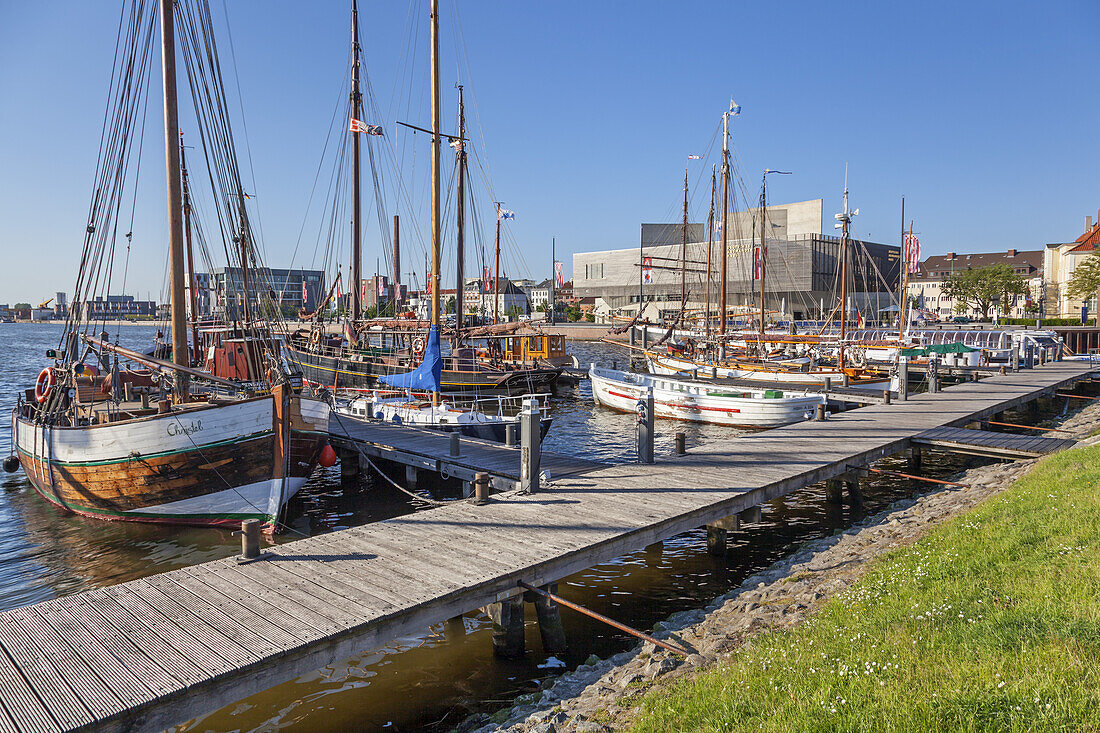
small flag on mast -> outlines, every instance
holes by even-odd
[[[740,114],[742,108],[731,98],[729,113],[733,116],[736,116]]]
[[[510,210],[504,209],[503,208],[499,210],[500,219],[505,220],[515,220],[515,212]]]
[[[486,293],[491,292],[490,281],[490,270],[488,266],[485,265],[483,275],[483,288]]]
[[[649,284],[653,282],[653,262],[652,257],[644,257],[642,263],[642,275],[643,283]]]
[[[693,154],[689,154],[688,157],[689,160],[700,160],[702,156]]]
[[[349,132],[360,133],[364,133],[369,135],[384,136],[384,132],[382,126],[378,125],[370,125],[351,117]]]
[[[554,261],[554,285],[555,289],[562,289],[564,285],[563,263],[559,261]]]

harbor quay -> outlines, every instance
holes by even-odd
[[[1089,381],[1095,367],[1086,361],[1052,361],[888,403],[880,404],[695,448],[677,442],[677,451],[645,463],[567,465],[540,483],[538,465],[523,467],[523,457],[539,452],[530,435],[522,446],[499,446],[406,428],[388,438],[395,464],[421,460],[421,470],[451,471],[450,464],[482,460],[489,473],[510,462],[521,486],[497,492],[472,488],[472,498],[393,519],[264,548],[244,546],[241,555],[0,613],[0,644],[10,671],[0,684],[10,730],[64,730],[88,727],[153,730],[166,728],[391,639],[484,607],[493,621],[493,645],[502,656],[523,654],[523,601],[535,603],[544,644],[564,646],[556,581],[580,570],[703,526],[712,552],[726,553],[726,536],[743,522],[757,521],[768,502],[826,480],[832,500],[861,501],[861,479],[883,458],[906,452],[916,476],[924,453],[937,450],[977,451],[987,455],[1030,457],[1066,448],[1065,440],[982,429],[977,425],[1004,422],[1002,414]],[[692,659],[699,654],[666,637],[661,643]],[[347,449],[359,439],[345,435]]]

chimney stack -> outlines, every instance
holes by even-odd
[[[1017,250],[1015,249],[1008,249],[1007,253],[1009,257],[1013,257],[1017,254]]]
[[[955,253],[953,252],[948,252],[945,257],[945,259],[949,260],[953,260],[955,257]]]
[[[1093,219],[1091,215],[1086,215],[1086,223],[1085,232],[1087,233],[1091,231],[1093,226]],[[1100,211],[1098,211],[1098,221],[1100,221]]]

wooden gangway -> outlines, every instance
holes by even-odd
[[[329,433],[334,442],[354,448],[371,457],[446,476],[453,476],[470,482],[478,472],[489,473],[494,490],[510,490],[518,487],[520,479],[520,447],[509,447],[497,442],[461,436],[459,443],[459,452],[457,456],[451,454],[450,434],[437,431],[375,421],[368,422],[334,414],[330,419]],[[551,480],[578,475],[606,467],[604,463],[543,451],[541,455],[540,468]]]
[[[1018,434],[1014,433],[943,426],[922,433],[910,439],[913,444],[945,449],[955,452],[988,457],[1018,459],[1034,458],[1071,447],[1077,442],[1072,439]]]
[[[519,581],[538,586],[661,540],[716,521],[907,448],[915,436],[943,426],[959,426],[1017,406],[1088,377],[1090,366],[1068,361],[914,397],[906,402],[865,407],[826,421],[804,423],[716,443],[651,465],[614,465],[556,479],[540,494],[500,496],[483,507],[464,502],[272,547],[262,559],[242,564],[229,558],[0,613],[0,731],[54,731],[79,728],[161,730],[399,636],[514,595]]]

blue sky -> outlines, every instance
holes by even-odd
[[[903,192],[926,253],[1036,248],[1080,235],[1085,216],[1100,209],[1098,47],[1094,40],[1100,5],[1092,0],[1034,3],[1012,2],[563,2],[523,3],[467,0],[459,4],[461,36],[455,30],[456,0],[441,0],[444,120],[453,121],[459,67],[468,92],[474,144],[486,162],[493,192],[518,214],[507,226],[505,269],[510,277],[549,275],[551,236],[569,274],[572,251],[636,246],[640,222],[677,219],[686,155],[707,153],[731,95],[744,109],[732,124],[736,159],[750,199],[758,196],[760,174],[766,166],[795,172],[769,183],[771,201],[825,198],[826,218],[839,209],[846,163],[853,206],[861,208],[853,233],[876,241],[897,242]],[[5,266],[0,269],[0,301],[41,301],[58,289],[71,291],[82,239],[120,4],[59,0],[49,3],[0,3],[0,222]],[[331,116],[339,98],[347,53],[348,5],[342,1],[211,0],[219,24],[226,3],[252,163],[245,187],[255,192],[268,264],[309,266],[320,258],[309,230],[293,256]],[[397,212],[426,232],[427,143],[395,130],[394,118],[427,124],[427,2],[362,2],[361,17],[367,68],[413,204]],[[163,146],[159,108],[151,107],[128,283],[130,292],[159,298],[164,278]],[[380,238],[373,214],[367,217],[364,271],[373,271]],[[491,238],[490,197],[479,181],[480,224]],[[692,219],[704,218],[709,189],[693,194]],[[409,228],[405,261],[421,261],[420,242]],[[709,161],[692,164],[692,186],[709,176]],[[218,37],[228,61],[228,36]]]

